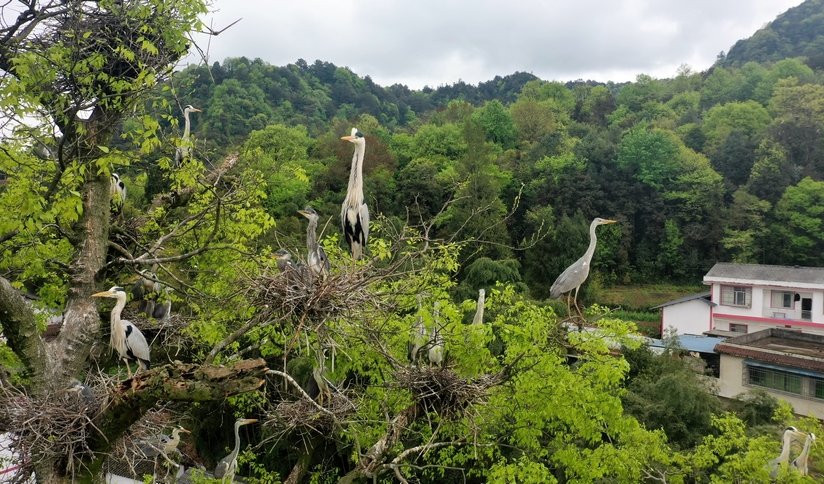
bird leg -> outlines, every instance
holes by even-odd
[[[124,358],[124,360],[127,370],[129,380],[130,379],[132,378],[132,373],[131,373],[129,360]],[[139,367],[138,368],[139,370]]]
[[[575,288],[575,294],[573,300],[578,314],[578,318],[579,322],[578,323],[579,331],[583,330],[582,329],[583,323],[585,319],[584,318],[582,311],[578,305],[577,298],[578,291],[580,286],[579,286]]]

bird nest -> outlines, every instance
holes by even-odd
[[[110,455],[105,464],[107,472],[140,480],[146,475],[152,475],[156,477],[163,474],[169,477],[175,475],[175,468],[169,460],[177,456],[146,456],[146,442],[152,441],[158,434],[169,433],[168,428],[180,420],[180,416],[169,409],[160,407],[146,412],[141,419],[130,427],[129,432],[115,442]]]
[[[11,437],[10,450],[20,455],[21,469],[17,476],[27,476],[35,469],[31,456],[36,455],[41,459],[54,461],[64,469],[68,475],[74,475],[82,469],[84,459],[91,457],[92,452],[87,443],[92,435],[96,435],[100,433],[92,421],[99,409],[98,402],[103,401],[105,391],[95,387],[89,387],[95,395],[94,399],[87,399],[80,393],[61,388],[42,395],[30,395],[11,387],[0,387],[0,425]]]
[[[297,432],[303,434],[327,435],[341,424],[338,423],[357,410],[355,405],[343,392],[335,392],[325,399],[322,406],[316,402],[303,399],[292,401],[281,401],[269,415],[266,425],[272,428],[287,433]]]
[[[408,390],[416,401],[427,411],[434,411],[443,416],[451,417],[460,416],[470,405],[484,402],[487,395],[488,389],[503,382],[505,377],[501,374],[485,375],[472,379],[462,378],[449,368],[411,367],[401,367],[396,371],[395,376],[399,386]]]
[[[361,268],[355,270],[331,274],[324,277],[311,275],[307,271],[289,270],[274,274],[263,274],[251,282],[249,295],[253,305],[261,309],[260,318],[269,320],[283,318],[291,319],[295,322],[319,322],[349,314],[360,308],[381,306],[385,304],[367,289],[370,284],[385,277],[382,273]]]

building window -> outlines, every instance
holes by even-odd
[[[745,324],[743,324],[729,323],[729,331],[739,333],[748,333],[748,326]]]
[[[824,399],[824,379],[816,378],[812,378],[812,396],[819,399]]]
[[[721,304],[729,306],[750,307],[751,305],[751,288],[746,286],[725,286],[721,285]]]
[[[754,385],[800,395],[802,392],[802,377],[799,375],[780,370],[751,366],[747,366],[748,383]]]
[[[794,293],[786,291],[771,291],[771,308],[793,308],[793,303]]]

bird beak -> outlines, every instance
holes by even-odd
[[[305,217],[309,218],[309,213],[307,211],[300,209],[302,210],[298,210],[297,212]]]
[[[190,110],[193,112],[202,112],[202,110],[197,108],[194,108],[194,107]]]
[[[601,223],[605,224],[609,224],[618,223],[618,221],[609,219]]]
[[[102,291],[104,292],[100,292],[92,294],[91,297],[108,297],[112,295],[111,291]]]
[[[244,419],[243,422],[245,424],[249,424],[253,423],[258,422],[258,419]]]
[[[179,427],[179,431],[185,433],[191,433],[190,431],[186,429],[181,427],[180,429]]]
[[[341,140],[344,140],[352,142],[355,138],[354,136],[348,135],[349,136],[345,136],[341,137]]]

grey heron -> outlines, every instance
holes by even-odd
[[[307,228],[307,248],[308,252],[307,259],[307,264],[311,273],[317,276],[324,276],[328,274],[330,269],[330,263],[323,247],[319,245],[316,233],[319,217],[316,211],[311,207],[307,207],[297,212],[307,218],[309,222]]]
[[[780,465],[788,465],[790,453],[793,439],[799,441],[806,435],[791,425],[784,430],[782,439],[783,443],[781,452],[779,456],[769,461],[768,465],[771,471],[771,477],[776,477],[778,473],[778,469]]]
[[[184,131],[175,153],[175,166],[180,166],[184,160],[189,158],[191,154],[192,146],[190,139],[190,113],[195,112],[201,112],[201,110],[190,105],[188,105],[183,109],[184,117]]]
[[[95,395],[91,388],[83,383],[76,379],[72,379],[70,385],[66,390],[70,392],[76,393],[82,401],[87,410],[97,406],[97,400]]]
[[[478,325],[483,323],[484,310],[485,300],[485,289],[481,288],[483,289],[479,289],[475,315],[474,315],[472,323],[474,325]]]
[[[433,324],[430,335],[430,345],[428,351],[428,358],[430,363],[441,368],[444,360],[444,342],[442,336],[440,335],[439,320],[439,308],[440,304],[437,300],[434,304],[433,313]]]
[[[791,462],[791,466],[799,471],[804,476],[808,475],[809,470],[808,461],[811,445],[815,442],[816,438],[814,434],[811,431],[806,437],[803,448],[800,454]]]
[[[162,454],[168,458],[168,455],[176,451],[181,439],[180,433],[191,433],[183,427],[175,427],[172,431],[171,435],[165,434],[157,434],[139,443],[140,449],[145,457],[155,457]]]
[[[356,128],[352,128],[351,135],[340,138],[355,144],[346,196],[341,206],[341,223],[345,239],[350,248],[354,260],[360,259],[367,244],[369,233],[369,212],[364,197],[362,172],[366,141],[363,134]]]
[[[234,427],[235,445],[233,451],[219,461],[214,472],[214,477],[221,479],[223,483],[232,483],[237,466],[237,458],[240,448],[240,440],[239,429],[241,426],[257,422],[257,419],[249,419],[241,418],[236,420]]]
[[[136,361],[138,365],[138,370],[150,368],[150,348],[142,332],[133,324],[127,320],[121,319],[121,313],[126,304],[127,296],[125,290],[118,286],[114,286],[108,290],[92,294],[91,297],[104,297],[118,300],[111,312],[110,344],[118,354],[120,359],[125,360],[129,379],[132,376],[128,361]]]
[[[132,287],[132,293],[133,299],[139,301],[138,310],[147,316],[160,320],[168,320],[171,315],[171,305],[170,288],[159,281],[156,275],[153,271],[145,270],[139,272],[139,278]]]
[[[120,213],[124,205],[127,195],[127,191],[125,183],[117,173],[112,173],[111,176],[110,188],[111,202],[112,209],[114,213]]]
[[[420,350],[427,344],[427,333],[423,318],[420,314],[422,297],[418,294],[418,311],[419,313],[411,328],[410,340],[408,344],[408,357],[413,365],[417,363]]]
[[[306,281],[307,269],[302,263],[293,261],[291,254],[287,249],[280,249],[273,254],[275,255],[277,266],[283,276],[289,284],[295,284],[301,281]]]
[[[590,264],[597,244],[596,229],[599,225],[617,223],[617,221],[608,219],[596,218],[591,222],[589,231],[590,235],[590,243],[584,255],[572,264],[557,277],[550,290],[550,297],[554,299],[560,297],[562,294],[571,292],[574,288],[575,293],[573,299],[576,308],[581,315],[581,311],[577,303],[577,296],[579,288],[587,278],[590,270]],[[569,300],[567,304],[569,309]]]

